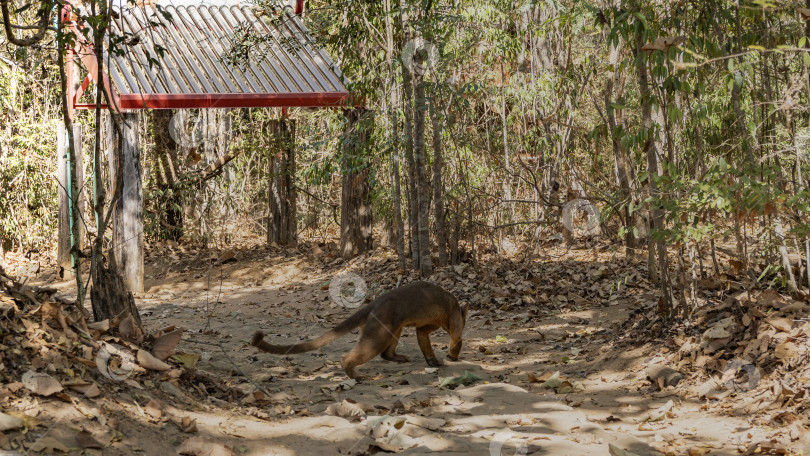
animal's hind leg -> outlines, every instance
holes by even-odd
[[[393,339],[386,349],[385,349],[381,355],[383,359],[400,363],[408,362],[411,360],[407,357],[396,353],[396,350],[402,330],[401,326],[393,335]]]
[[[366,324],[356,345],[347,353],[341,359],[341,365],[348,376],[355,379],[359,378],[355,373],[354,368],[365,363],[383,352],[389,345],[391,336],[386,329],[379,325]]]

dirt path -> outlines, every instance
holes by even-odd
[[[638,455],[671,454],[733,455],[749,442],[764,439],[768,433],[740,417],[708,409],[688,389],[653,390],[643,370],[662,348],[616,343],[631,312],[650,293],[634,266],[608,251],[597,253],[562,252],[526,270],[495,262],[480,270],[448,268],[433,278],[472,305],[461,360],[427,370],[411,330],[403,334],[399,351],[413,360],[406,364],[389,363],[378,358],[359,368],[367,378],[356,385],[345,377],[337,361],[356,341],[356,332],[317,352],[291,356],[277,356],[257,352],[246,344],[253,330],[262,329],[274,343],[290,343],[322,333],[353,312],[330,300],[328,286],[332,277],[349,270],[365,278],[370,293],[376,295],[414,277],[398,277],[394,259],[384,252],[346,264],[306,252],[247,249],[233,252],[152,252],[148,259],[146,293],[136,298],[148,330],[177,324],[189,330],[178,350],[201,355],[197,368],[217,376],[244,393],[237,403],[226,403],[204,395],[204,386],[196,395],[148,385],[142,390],[122,389],[123,401],[85,404],[87,408],[105,411],[108,420],[56,404],[46,406],[45,416],[57,416],[111,440],[103,454],[171,454],[187,438],[174,423],[145,415],[139,406],[155,397],[171,406],[166,415],[196,418],[199,437],[229,445],[239,455],[370,454],[381,441],[368,437],[370,417],[391,414],[405,417],[405,423],[388,445],[406,447],[405,453],[470,454],[607,455],[609,443]],[[363,416],[345,418],[327,414],[328,406],[347,400],[358,403]],[[440,379],[466,374],[473,373],[482,381],[453,390],[439,387]],[[447,335],[437,331],[432,339],[440,359],[447,352]],[[672,409],[658,421],[644,422],[652,413],[672,400]],[[567,383],[551,390],[542,384],[556,371]],[[260,392],[239,372],[248,374],[269,397]],[[63,293],[70,293],[70,281],[58,284]],[[55,278],[47,273],[36,279],[45,283]]]

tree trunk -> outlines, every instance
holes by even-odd
[[[804,239],[804,270],[807,281],[807,288],[810,289],[810,234],[805,234]],[[799,187],[796,191],[796,193],[806,188],[802,177],[802,153],[796,145],[796,175],[798,176],[797,183]],[[810,98],[810,72],[808,72],[807,65],[802,58],[802,64],[803,72],[808,75],[805,84],[806,95]],[[804,22],[804,35],[807,39],[804,46],[806,48],[810,48],[810,22]],[[805,6],[810,8],[810,0],[806,0]],[[810,116],[807,119],[807,126],[810,127]],[[796,134],[792,135],[795,139]]]
[[[418,218],[417,222],[419,242],[419,269],[422,277],[427,277],[432,274],[432,264],[430,252],[428,186],[425,168],[425,140],[424,136],[425,124],[426,99],[423,78],[418,72],[414,72],[414,158],[416,199],[418,206]],[[421,56],[418,51],[414,57],[415,62],[420,63]]]
[[[144,291],[143,231],[143,193],[138,132],[138,116],[134,113],[123,113],[120,138],[114,128],[110,128],[110,143],[111,151],[110,156],[111,176],[116,176],[119,167],[123,175],[123,186],[121,195],[115,204],[115,213],[113,219],[113,244],[111,248],[116,264],[114,265],[123,277],[125,289],[131,292],[140,293]]]
[[[443,132],[442,123],[438,110],[436,84],[431,85],[434,88],[431,99],[431,107],[430,111],[433,133],[433,151],[434,155],[433,168],[433,198],[436,236],[438,251],[438,266],[445,266],[447,263],[447,236],[444,201],[444,191],[442,179],[443,167],[443,157],[442,136]]]
[[[635,236],[632,228],[635,226],[634,216],[631,210],[631,203],[633,203],[633,194],[630,184],[629,174],[630,162],[621,143],[615,111],[612,100],[614,85],[619,79],[618,75],[619,61],[619,46],[610,48],[610,63],[615,69],[611,77],[607,79],[604,99],[607,118],[615,164],[617,180],[621,194],[625,201],[622,210],[625,221],[625,241],[626,255],[631,257],[634,253],[635,243]]]
[[[418,192],[416,181],[414,158],[414,113],[413,95],[414,91],[412,75],[409,69],[402,65],[403,112],[404,116],[405,140],[405,154],[408,178],[408,196],[410,240],[412,263],[414,269],[420,269],[420,256],[419,227]],[[404,42],[408,41],[411,35],[407,9],[405,0],[400,0],[400,19]]]
[[[180,145],[170,133],[171,119],[176,116],[183,116],[179,110],[155,110],[150,112],[153,130],[159,184],[165,195],[162,199],[163,213],[159,215],[160,219],[161,231],[166,239],[179,240],[183,233],[183,203],[180,198],[178,186],[178,157]],[[174,128],[183,128],[175,124]]]
[[[295,174],[295,122],[286,118],[269,120],[269,132],[272,146],[270,152],[268,182],[269,210],[267,240],[268,245],[278,245],[291,246],[297,244],[296,195],[294,180]]]
[[[201,118],[200,123],[202,141],[195,152],[199,154],[199,159],[209,164],[202,179],[207,180],[219,175],[223,177],[222,182],[206,182],[207,188],[215,193],[233,192],[232,187],[227,184],[235,179],[234,169],[224,166],[240,154],[241,149],[235,149],[229,153],[229,146],[232,136],[232,125],[229,109],[207,109],[200,113]],[[221,205],[218,209],[220,217],[227,217],[230,209],[227,205]]]
[[[405,270],[404,225],[402,214],[400,172],[400,161],[399,148],[400,144],[398,126],[398,116],[397,105],[398,101],[397,92],[396,75],[393,64],[394,56],[393,21],[391,15],[391,0],[382,0],[385,13],[386,35],[386,48],[390,81],[390,116],[392,136],[392,185],[396,244],[400,269]]]
[[[138,326],[142,326],[141,319],[132,292],[128,291],[123,278],[114,268],[98,264],[97,269],[92,288],[90,292],[93,312],[95,321],[101,321],[107,319],[111,320],[126,313],[130,314]]]
[[[404,222],[402,216],[400,169],[399,143],[398,134],[398,117],[395,109],[392,109],[392,134],[394,138],[392,154],[393,158],[393,200],[396,236],[396,246],[400,269],[404,270],[406,266],[405,263]]]
[[[755,146],[756,137],[750,135],[747,127],[747,123],[745,114],[741,107],[741,88],[742,74],[738,69],[734,75],[734,81],[731,93],[732,108],[735,116],[735,121],[739,131],[739,136],[744,155],[744,164],[748,166],[754,166],[754,161],[753,150]],[[737,251],[739,259],[742,262],[745,273],[749,273],[748,261],[746,251],[746,240],[741,230],[740,218],[735,213],[734,228],[734,232],[737,245]],[[736,6],[735,15],[735,27],[736,53],[739,54],[742,49],[742,34],[740,22],[740,8],[738,2]],[[742,58],[738,56],[735,60],[738,65],[742,63]],[[737,199],[740,200],[739,194]]]
[[[646,54],[640,49],[644,46],[643,34],[639,32],[636,37],[637,71],[639,82],[639,93],[641,101],[643,127],[647,133],[647,138],[644,148],[646,153],[649,191],[653,199],[660,198],[655,177],[659,175],[658,153],[652,115],[651,96],[649,87]],[[652,233],[648,233],[650,245],[654,244],[657,255],[658,265],[658,284],[661,292],[658,309],[661,314],[671,317],[673,309],[671,298],[667,250],[663,239],[659,239],[652,243]],[[661,233],[664,227],[663,214],[661,209],[656,202],[652,202],[650,207],[651,227],[655,232]],[[653,253],[651,249],[650,254],[651,260]]]
[[[69,177],[66,188],[68,199],[74,202],[80,201],[75,195],[80,195],[79,182],[76,173],[71,172],[72,163],[80,163],[77,157],[81,150],[81,142],[77,145],[74,139],[74,122],[71,104],[72,100],[70,94],[67,78],[68,71],[72,71],[72,51],[68,50],[66,39],[57,40],[57,62],[59,70],[61,94],[60,101],[62,117],[61,121],[64,126],[65,140],[67,155],[67,168]],[[79,306],[83,305],[86,292],[81,273],[80,239],[80,228],[82,219],[78,204],[71,204],[69,213],[72,265],[77,288],[77,302]],[[60,36],[63,30],[63,21],[57,19],[57,31]],[[5,24],[8,30],[7,4],[4,3],[4,13]]]
[[[60,123],[57,128],[57,161],[58,169],[57,173],[58,189],[58,245],[57,262],[60,267],[67,269],[72,268],[71,243],[70,207],[68,194],[70,189],[71,176],[75,176],[78,190],[77,194],[72,194],[72,201],[77,207],[80,214],[85,215],[86,196],[82,148],[82,125],[78,124],[73,124],[73,139],[76,158],[72,164],[70,171],[68,171],[68,159],[69,151],[65,126]],[[78,238],[75,243],[78,249],[82,248],[85,235],[85,228],[84,223],[79,223],[78,230]]]
[[[344,169],[341,197],[341,229],[340,246],[341,256],[345,259],[351,259],[372,249],[373,245],[372,231],[373,219],[368,176],[371,168],[365,146],[368,141],[368,134],[369,124],[365,121],[368,115],[364,109],[352,109],[347,112],[348,127],[344,138],[343,145],[344,166],[349,169]]]
[[[773,219],[775,233],[779,241],[778,246],[788,288],[792,296],[796,297],[798,293],[797,283],[794,275],[787,248],[785,241],[785,234],[780,214],[775,213]]]

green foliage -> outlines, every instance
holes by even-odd
[[[36,248],[46,245],[53,239],[56,220],[57,195],[56,174],[56,121],[52,110],[42,104],[47,93],[32,91],[28,88],[36,83],[47,90],[53,81],[37,79],[36,74],[23,70],[26,65],[32,63],[30,58],[10,65],[0,64],[0,103],[4,107],[0,129],[0,199],[0,242],[10,242],[30,248]],[[39,119],[39,114],[53,119],[44,123]]]
[[[448,215],[465,239],[477,235],[495,239],[498,230],[532,239],[536,232],[512,227],[540,223],[556,228],[558,208],[583,194],[599,204],[609,236],[633,233],[650,220],[651,209],[662,209],[663,227],[648,234],[671,245],[703,246],[711,240],[725,241],[741,226],[756,245],[751,254],[773,263],[762,280],[781,273],[773,253],[777,243],[772,221],[777,217],[784,224],[788,246],[808,234],[810,155],[807,73],[810,62],[805,25],[788,4],[763,6],[764,2],[662,2],[626,0],[604,4],[571,0],[393,1],[387,14],[384,1],[316,0],[308,3],[304,21],[317,41],[332,55],[354,91],[373,114],[349,135],[343,111],[290,111],[297,124],[298,179],[307,209],[298,213],[307,226],[335,225],[342,176],[368,167],[375,215],[393,219],[392,158],[400,157],[404,216],[408,219],[410,178],[403,146],[409,142],[403,93],[408,40],[418,36],[434,47],[436,59],[422,76],[429,112],[439,117],[441,152],[432,146],[433,125],[426,114],[425,147],[428,165],[441,153],[445,164],[441,178]],[[20,49],[13,56],[28,63],[20,86],[31,90],[11,96],[30,116],[13,118],[13,137],[4,138],[0,183],[7,185],[26,168],[24,191],[0,197],[0,219],[6,236],[46,236],[47,229],[22,229],[17,225],[55,202],[55,189],[47,186],[52,144],[53,108],[37,118],[37,103],[54,106],[55,94],[35,95],[32,75],[50,56],[36,49]],[[237,131],[228,151],[244,151],[229,166],[230,174],[216,177],[210,186],[167,189],[149,181],[146,203],[162,210],[176,200],[200,198],[221,203],[223,214],[264,214],[268,139],[257,126],[279,112],[256,111],[233,120]],[[266,39],[236,30],[230,56],[236,58]],[[288,19],[274,1],[258,1],[263,20],[279,24]],[[127,37],[115,37],[116,53],[127,53]],[[654,151],[658,168],[647,168],[649,151]],[[52,226],[54,213],[45,211],[43,227]],[[215,213],[210,204],[198,216],[200,220]],[[33,202],[31,216],[16,217]],[[157,236],[159,219],[155,216],[150,225]],[[394,49],[387,47],[390,23]],[[391,111],[399,134],[393,136]],[[283,46],[295,46],[294,40],[284,39]],[[103,27],[98,16],[90,24]]]

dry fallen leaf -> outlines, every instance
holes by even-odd
[[[78,392],[84,394],[88,398],[93,398],[97,397],[101,394],[98,386],[95,382],[86,384],[68,385],[70,389]]]
[[[109,331],[111,324],[109,318],[101,321],[97,322],[88,323],[87,326],[89,329],[99,331],[102,333]]]
[[[49,396],[63,390],[62,385],[55,379],[49,375],[44,373],[39,373],[28,370],[22,377],[22,383],[27,389],[36,394],[44,396]]]
[[[23,427],[24,423],[22,419],[15,416],[10,415],[0,412],[0,432],[2,432]]]
[[[770,318],[766,318],[764,321],[776,329],[782,331],[788,332],[792,329],[793,321],[789,319],[785,318],[775,317]]]
[[[400,452],[418,446],[419,442],[415,439],[403,433],[399,432],[403,427],[406,421],[406,417],[400,416],[387,416],[369,417],[367,421],[367,433],[375,440],[375,444],[385,451],[392,452]]]
[[[436,431],[446,424],[445,420],[438,418],[429,418],[420,416],[408,415],[406,421],[407,423],[415,425],[429,430]]]
[[[150,353],[144,350],[138,350],[137,355],[138,364],[143,367],[149,369],[159,371],[165,371],[171,369],[170,365],[156,358]]]
[[[101,449],[102,445],[97,441],[89,431],[83,429],[77,433],[76,438],[78,444],[80,448],[87,449]]]
[[[646,416],[642,420],[643,422],[658,421],[666,417],[671,415],[671,410],[674,406],[674,402],[670,399],[667,403],[657,409]]]
[[[334,403],[328,406],[325,412],[326,414],[345,418],[357,418],[364,417],[366,414],[359,404],[344,400],[340,403]]]
[[[181,363],[188,369],[193,369],[196,365],[200,358],[200,355],[196,353],[181,353],[172,355],[172,359]]]
[[[177,454],[192,456],[235,456],[235,454],[232,450],[221,444],[213,441],[204,439],[200,437],[196,436],[190,438],[183,442],[177,450]]]
[[[709,329],[703,334],[703,338],[707,340],[718,339],[722,339],[730,336],[732,331],[735,324],[734,317],[728,317],[717,322]]]
[[[219,255],[217,260],[220,264],[224,264],[229,262],[236,261],[234,251],[231,249],[227,249],[229,250],[222,251]]]
[[[163,417],[163,412],[165,408],[165,404],[161,401],[157,399],[151,399],[143,408],[144,412],[151,417],[158,420]]]
[[[807,314],[809,307],[802,302],[798,301],[794,301],[782,307],[780,310],[785,313],[792,313]]]
[[[164,361],[175,353],[175,349],[181,339],[183,331],[182,327],[164,334],[157,338],[152,349],[152,354],[158,359]]]
[[[780,305],[784,303],[784,299],[776,290],[768,289],[759,294],[756,299],[757,300],[757,304],[768,307],[780,307]]]
[[[179,427],[182,432],[189,433],[196,433],[198,430],[196,420],[190,417],[184,416],[185,417],[173,418],[172,417],[172,421]]]
[[[65,453],[69,453],[70,449],[66,444],[53,436],[46,434],[46,435],[37,440],[29,449],[30,451],[39,453],[59,451]]]
[[[676,370],[664,365],[656,364],[651,364],[646,370],[647,377],[652,381],[659,385],[659,389],[662,389],[667,386],[675,386],[683,379],[683,375]]]
[[[612,456],[639,456],[635,453],[632,453],[623,449],[622,449],[615,445],[611,443],[609,443],[609,454]]]
[[[796,357],[799,353],[799,347],[793,342],[787,342],[776,345],[774,349],[774,356],[778,359],[783,361],[792,359]]]
[[[144,335],[142,330],[134,321],[131,315],[129,315],[120,322],[118,326],[118,330],[121,336],[125,339],[138,343],[142,340]]]
[[[560,372],[556,371],[553,375],[546,380],[541,386],[546,388],[555,389],[561,385],[563,381],[560,377]]]
[[[527,380],[531,383],[541,383],[545,382],[552,377],[553,373],[546,371],[538,376],[531,372],[527,372]]]

